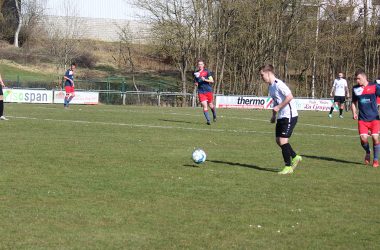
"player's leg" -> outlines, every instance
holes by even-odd
[[[339,104],[336,102],[336,97],[334,97],[334,101],[330,109],[329,116],[328,114],[329,118],[332,118],[332,114],[334,110],[334,107]]]
[[[216,110],[215,107],[213,103],[213,95],[211,92],[208,97],[208,103],[213,115],[213,120],[215,123],[217,118],[216,114]]]
[[[290,145],[288,142],[288,138],[280,137],[276,137],[276,141],[277,143],[280,147],[282,151],[283,161],[284,159],[285,166],[282,171],[279,172],[279,174],[290,174],[294,171],[293,170],[291,166],[291,161],[292,161]]]
[[[4,115],[4,102],[2,89],[1,88],[0,95],[0,120],[8,120]]]
[[[70,95],[69,99],[68,100],[68,105],[70,103],[75,96],[75,92],[71,92]]]
[[[203,101],[201,103],[204,115],[206,119],[207,125],[211,125],[210,120],[209,112],[208,111],[208,107],[207,100]]]
[[[200,93],[198,94],[199,100],[201,103],[201,104],[203,111],[205,117],[207,122],[207,125],[211,125],[210,121],[210,117],[208,111],[208,99],[206,94],[204,93]]]
[[[67,108],[68,106],[68,102],[70,95],[71,94],[66,92],[64,100],[64,107]]]
[[[340,106],[339,113],[340,114],[339,117],[342,118],[343,118],[344,102],[342,99],[342,103],[341,101],[339,108]]]
[[[285,165],[284,169],[278,174],[290,174],[293,172],[292,161],[293,157],[296,157],[297,155],[289,143],[289,138],[291,135],[297,121],[297,118],[287,119],[288,118],[284,118],[282,119],[278,119],[276,125],[276,143],[278,144],[282,151],[283,158]]]
[[[379,165],[380,144],[379,139],[379,134],[380,124],[379,120],[374,120],[376,121],[372,121],[372,126],[371,128],[373,132],[372,131],[373,149],[374,154],[373,163],[373,167],[378,167]]]
[[[368,141],[368,134],[364,134],[360,135],[360,137],[361,145],[365,151],[365,157],[364,161],[366,165],[370,163],[370,149]]]

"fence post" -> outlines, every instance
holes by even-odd
[[[157,92],[158,106],[159,107],[162,105],[160,104],[161,102],[161,93],[159,92]]]
[[[123,81],[122,84],[122,95],[123,105],[126,105],[126,92],[125,81]]]

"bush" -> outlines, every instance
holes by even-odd
[[[91,69],[95,68],[96,65],[98,61],[98,59],[96,56],[89,52],[83,52],[83,53],[75,58],[74,59],[75,62],[81,67],[83,67]]]

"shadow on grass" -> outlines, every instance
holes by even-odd
[[[224,164],[234,166],[240,167],[244,167],[253,169],[261,171],[274,172],[279,172],[279,170],[277,169],[268,168],[260,167],[255,165],[239,163],[234,162],[230,162],[214,160],[207,160],[205,161],[219,164]]]
[[[197,168],[201,167],[200,166],[199,164],[186,164],[182,166],[186,167]]]
[[[159,121],[170,122],[177,123],[181,123],[192,124],[192,122],[179,120],[164,119],[158,119]]]
[[[359,162],[348,161],[346,160],[339,159],[328,157],[320,156],[306,155],[302,155],[302,157],[313,159],[321,160],[326,161],[335,162],[339,163],[352,164],[363,165],[363,163]]]

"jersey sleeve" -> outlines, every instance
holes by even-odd
[[[333,85],[332,87],[335,88],[336,86],[336,80],[334,80]]]
[[[379,97],[380,95],[380,85],[378,84],[376,84],[376,96]]]
[[[291,90],[289,88],[285,83],[280,83],[282,84],[278,84],[278,88],[279,92],[285,96],[285,97],[289,95],[290,93],[291,95]]]
[[[358,101],[357,95],[355,94],[354,89],[353,87],[352,92],[352,96],[351,94],[352,98],[352,102],[354,103]]]

